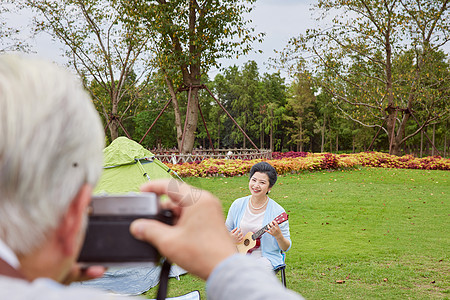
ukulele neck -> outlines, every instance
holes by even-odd
[[[256,240],[260,238],[269,228],[269,225],[272,223],[270,223],[268,224],[256,232],[251,236],[253,240]],[[280,224],[288,220],[288,216],[284,211],[283,213],[276,217],[274,220],[277,224]]]
[[[265,232],[265,231],[269,229],[269,224],[268,224],[256,232],[252,235],[253,240],[255,240],[261,237]]]

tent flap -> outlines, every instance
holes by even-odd
[[[173,178],[170,174],[170,169],[160,161],[149,151],[136,142],[125,137],[119,137],[113,141],[110,145],[103,150],[104,158],[104,169],[101,177],[94,191],[95,194],[103,193],[112,194],[116,194],[132,192],[138,192],[141,185],[150,180],[165,178]]]

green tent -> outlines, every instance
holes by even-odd
[[[155,157],[156,156],[136,142],[125,137],[119,137],[103,150],[104,160],[104,169],[101,177],[94,191],[95,194],[103,193],[114,194],[133,192],[138,192],[141,185],[150,180],[165,178],[173,178],[172,174],[176,174],[170,169]]]
[[[172,174],[177,176],[175,172],[170,169],[160,161],[156,159],[154,154],[144,148],[139,144],[125,137],[119,137],[103,150],[104,158],[104,169],[101,177],[94,191],[95,194],[107,193],[110,194],[122,194],[132,192],[139,192],[140,186],[150,180],[165,178],[173,178]],[[98,288],[118,294],[139,295],[157,285],[159,281],[160,266],[151,266],[143,265],[138,267],[110,268],[106,271],[103,277],[73,284]],[[169,277],[177,277],[187,272],[174,264],[170,271]]]

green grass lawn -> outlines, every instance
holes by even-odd
[[[450,299],[450,172],[400,169],[362,168],[361,170],[308,173],[280,176],[270,195],[275,200],[283,206],[288,213],[293,246],[287,254],[287,267],[286,274],[288,287],[310,299]],[[222,201],[225,215],[234,199],[248,194],[248,177],[222,178],[224,177],[208,178],[185,178],[187,183],[212,192]],[[205,300],[204,282],[189,274],[181,277],[179,281],[170,279],[169,296],[175,296],[196,289],[200,290]],[[147,297],[154,297],[156,288],[147,293]]]

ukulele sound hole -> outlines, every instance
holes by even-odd
[[[248,246],[250,242],[247,238],[244,242],[244,245],[247,246]]]

